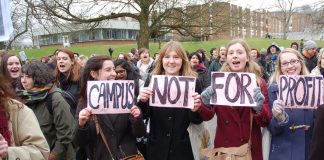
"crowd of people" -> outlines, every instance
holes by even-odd
[[[5,52],[1,52],[0,75],[0,157],[4,159],[17,159],[84,160],[108,160],[121,159],[136,155],[141,155],[148,160],[204,160],[209,158],[201,152],[203,148],[239,147],[245,144],[249,145],[252,160],[315,160],[323,158],[324,140],[321,136],[323,131],[321,123],[323,109],[320,104],[317,110],[305,109],[288,109],[283,102],[278,99],[280,75],[311,75],[324,76],[324,49],[320,49],[314,41],[309,40],[300,45],[295,42],[285,48],[273,43],[266,49],[251,49],[245,41],[240,39],[233,39],[225,46],[210,49],[209,55],[201,48],[191,53],[185,50],[179,42],[173,41],[167,42],[152,58],[148,48],[133,49],[128,53],[119,53],[114,60],[111,56],[100,55],[84,56],[65,48],[57,50],[52,54],[39,60],[31,60],[23,63],[18,56]],[[93,114],[92,110],[87,107],[87,81],[112,81],[116,83],[120,80],[133,80],[135,85],[134,92],[135,102],[128,114]],[[246,72],[255,74],[257,86],[253,91],[254,107],[240,107],[210,104],[211,97],[216,92],[211,85],[211,78],[212,72],[231,72],[242,73]],[[196,77],[195,92],[192,97],[194,104],[191,108],[154,107],[148,102],[154,93],[150,85],[153,75],[179,76]],[[264,129],[269,132],[268,141],[264,140]]]

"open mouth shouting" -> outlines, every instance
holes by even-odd
[[[15,68],[13,68],[9,70],[9,72],[12,78],[18,78],[20,76],[21,70],[17,67]]]

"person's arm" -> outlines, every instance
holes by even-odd
[[[51,149],[50,157],[56,157],[56,159],[60,159],[67,154],[67,147],[72,144],[73,135],[73,131],[75,127],[76,123],[73,116],[70,112],[70,107],[69,105],[61,95],[60,93],[56,92],[57,93],[53,93],[52,104],[53,102],[52,108],[53,106],[53,122],[56,129],[56,140],[52,150]]]
[[[17,101],[14,100],[8,103],[12,105],[13,103],[16,107],[10,105],[10,121],[12,124],[12,133],[14,144],[8,147],[8,154],[7,159],[12,160],[20,159],[29,160],[41,160],[48,159],[48,154],[49,156],[50,149],[46,140],[41,130],[37,119],[33,111],[26,106]],[[19,107],[16,106],[19,105]]]
[[[267,83],[263,80],[262,80],[260,88],[262,93],[265,98],[264,102],[263,100],[262,108],[260,112],[253,112],[253,117],[256,122],[260,127],[264,127],[268,126],[269,123],[272,117],[272,115],[270,111],[268,95],[268,90],[266,84]]]
[[[146,131],[146,127],[145,125],[142,116],[143,118],[141,111],[138,106],[133,106],[131,109],[131,114],[130,112],[129,118],[131,123],[132,129],[132,133],[133,133],[135,137],[141,137],[145,135]]]

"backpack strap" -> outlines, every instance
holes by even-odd
[[[46,98],[46,106],[50,114],[53,115],[52,100],[52,95],[56,92],[60,92],[61,94],[61,90],[60,89],[56,89],[54,90],[50,93],[48,95]]]

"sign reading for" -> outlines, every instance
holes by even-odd
[[[256,104],[253,99],[253,89],[257,87],[255,74],[249,73],[224,72],[212,72],[211,79],[211,85],[215,92],[211,97],[210,103],[213,104],[217,105],[236,106],[241,106],[252,107],[256,106]]]
[[[153,91],[153,95],[150,99],[150,106],[167,107],[188,108],[193,108],[194,104],[194,100],[192,96],[195,91],[196,79],[195,77],[177,76],[176,76],[175,76],[153,75],[150,83]]]
[[[130,113],[130,110],[134,103],[134,90],[135,86],[134,81],[128,80],[110,80],[108,81],[88,81],[87,84],[87,107],[92,109],[92,114],[113,114],[126,113]]]
[[[324,100],[324,95],[323,91],[324,83],[322,76],[289,76],[281,75],[280,77],[279,96],[278,98],[284,102],[284,106],[288,108],[295,108],[312,109],[316,109],[319,104],[323,104]]]

